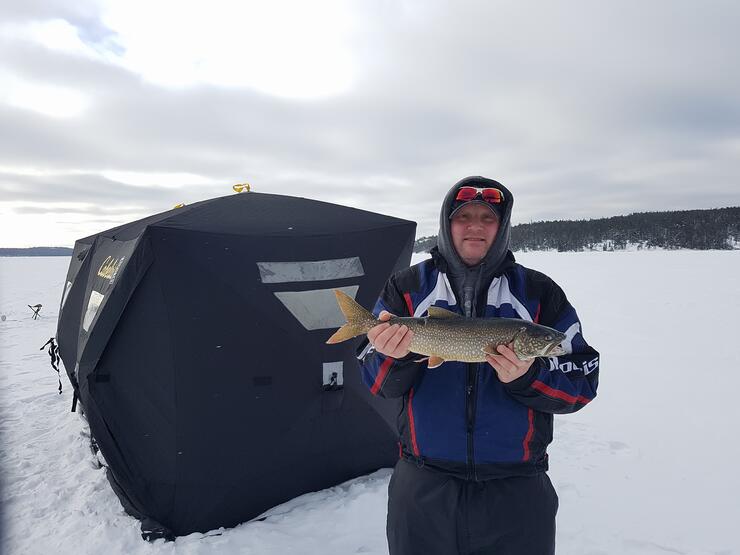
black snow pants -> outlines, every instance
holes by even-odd
[[[545,472],[536,475],[496,479],[480,482],[468,481],[421,467],[402,459],[397,463],[389,485],[387,532],[390,555],[553,555],[555,551],[555,517],[558,507],[558,498],[549,478]]]

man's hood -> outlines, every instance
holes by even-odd
[[[462,186],[470,186],[480,188],[492,187],[500,189],[504,194],[504,202],[501,210],[496,212],[500,215],[500,226],[494,242],[481,262],[487,275],[499,275],[514,257],[509,253],[511,228],[510,222],[513,203],[513,198],[511,192],[499,182],[479,176],[471,176],[463,179],[456,183],[449,191],[445,197],[440,212],[440,224],[437,242],[437,249],[447,263],[449,272],[456,276],[464,273],[467,267],[459,256],[454,246],[451,235],[450,217],[457,192]]]

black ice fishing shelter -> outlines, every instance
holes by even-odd
[[[409,264],[416,224],[370,212],[301,198],[257,193],[244,193],[201,202],[136,221],[76,242],[68,273],[57,330],[60,354],[98,446],[108,464],[108,478],[127,511],[142,520],[142,530],[147,537],[171,536],[237,525],[284,501],[393,464],[398,456],[395,429],[396,403],[374,398],[362,384],[352,342],[326,346],[325,341],[344,321],[332,290],[339,288],[371,308],[389,274]]]

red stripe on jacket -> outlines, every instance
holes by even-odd
[[[530,443],[534,433],[534,411],[531,407],[528,410],[528,417],[529,427],[523,443],[524,455],[522,461],[528,461],[530,457]]]
[[[409,312],[409,316],[413,317],[414,315],[414,310],[410,295],[407,291],[405,294],[404,292],[404,297],[406,302],[407,308]]]
[[[530,408],[528,410],[528,425],[529,423],[528,431],[523,442],[523,446],[524,454],[522,460],[524,461],[528,461],[531,454],[530,449],[530,445],[532,438],[534,434],[534,410]],[[538,304],[535,316],[533,322],[537,324],[539,321],[541,310],[541,304]]]
[[[408,416],[410,432],[411,439],[412,445],[412,449],[415,456],[419,457],[420,455],[417,442],[415,429],[413,409],[413,400],[414,390],[415,389],[411,388],[409,393],[408,412]]]
[[[391,357],[387,357],[380,367],[374,383],[371,389],[371,393],[374,395],[378,394],[387,375],[391,366],[395,360]]]
[[[417,442],[414,418],[413,403],[414,390],[412,386],[409,392],[407,415],[408,414],[409,427],[411,439],[413,454],[419,458],[420,454]],[[405,300],[409,316],[414,317],[414,309],[410,294],[411,293],[405,292],[403,296]]]
[[[372,395],[377,395],[380,390],[393,362],[396,360],[388,356],[381,366],[375,381],[371,389]],[[410,295],[408,292],[403,294],[410,314],[413,317],[413,306]]]
[[[553,388],[536,379],[532,384],[533,388],[550,397],[562,400],[574,405],[579,402],[584,405],[590,402],[592,400],[582,396],[574,396],[562,391]]]

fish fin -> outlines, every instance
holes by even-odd
[[[436,368],[442,365],[445,361],[445,360],[440,357],[434,356],[430,356],[428,362],[428,368],[433,369],[431,368]]]
[[[338,305],[348,322],[339,328],[326,342],[328,344],[338,343],[365,333],[377,323],[373,315],[348,295],[341,290],[335,289],[334,291]]]
[[[498,355],[502,354],[497,351],[496,345],[490,344],[485,346],[480,350],[486,354],[500,356]]]
[[[446,309],[439,307],[433,306],[428,307],[428,313],[430,318],[438,319],[455,318],[462,318],[462,316],[456,313]]]
[[[523,351],[522,338],[526,333],[526,328],[522,327],[515,337],[513,343],[513,350],[519,360],[525,360],[528,358]]]
[[[326,342],[326,344],[333,344],[342,342],[367,332],[368,330],[359,325],[347,323],[339,328]]]
[[[429,360],[429,357],[426,357],[412,361],[418,363],[420,363]]]

